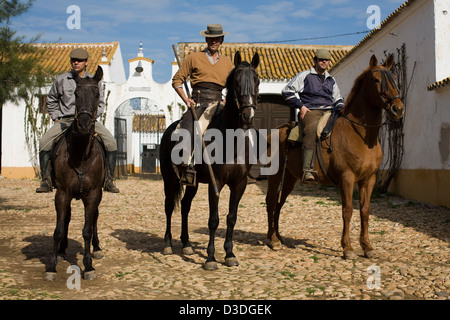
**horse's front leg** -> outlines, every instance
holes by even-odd
[[[369,232],[368,228],[370,211],[370,202],[372,193],[376,180],[376,176],[374,175],[365,183],[361,183],[359,186],[360,208],[361,227],[360,236],[360,244],[367,258],[375,258],[376,254],[369,240]]]
[[[219,224],[219,214],[218,210],[219,198],[216,194],[213,186],[209,183],[209,202],[210,212],[208,224],[209,232],[209,241],[207,249],[207,259],[204,266],[205,270],[215,270],[218,268],[216,259],[215,258],[215,234]],[[219,193],[221,189],[220,187]]]
[[[92,191],[88,198],[83,198],[83,201],[85,209],[85,223],[83,229],[84,248],[84,252],[83,263],[85,268],[84,273],[84,278],[87,280],[91,280],[96,277],[95,270],[92,265],[91,244],[94,232],[94,228],[98,215],[98,207],[100,203],[101,195],[98,195],[98,192]]]
[[[99,259],[103,258],[103,254],[101,249],[99,245],[99,242],[97,225],[99,213],[98,207],[97,210],[95,214],[93,230],[92,247],[93,245],[93,256],[95,259]]]
[[[48,281],[52,281],[56,280],[56,267],[58,260],[57,256],[59,251],[60,245],[66,235],[66,223],[68,227],[67,216],[70,210],[71,197],[63,191],[57,189],[55,196],[55,207],[57,215],[57,220],[56,225],[53,236],[53,248],[51,257],[44,276],[44,280]]]
[[[226,236],[224,244],[224,248],[226,253],[225,261],[225,265],[230,267],[239,265],[238,261],[233,253],[233,243],[232,241],[234,229],[237,219],[238,206],[243,194],[244,194],[247,184],[247,175],[237,185],[232,187],[231,190],[229,204],[229,211],[227,217],[227,227]]]
[[[353,259],[357,257],[351,245],[350,236],[350,222],[352,217],[353,209],[352,201],[354,184],[354,176],[350,174],[342,176],[341,189],[342,210],[343,224],[343,231],[341,240],[341,244],[343,249],[344,255],[344,259]]]

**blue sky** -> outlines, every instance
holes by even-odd
[[[154,60],[153,75],[156,82],[164,83],[170,80],[173,57],[172,45],[181,42],[203,42],[204,38],[198,33],[212,23],[220,23],[229,34],[225,38],[226,42],[276,42],[290,44],[307,44],[356,45],[366,34],[332,37],[336,35],[367,31],[367,21],[373,13],[367,13],[368,6],[375,5],[379,7],[381,21],[400,6],[405,0],[287,0],[283,1],[265,0],[216,1],[194,0],[183,1],[175,0],[54,0],[36,0],[33,5],[25,14],[13,19],[13,27],[20,35],[29,38],[43,32],[41,41],[66,43],[119,41],[124,61],[125,71],[128,77],[128,59],[136,57],[140,42],[143,42],[144,56]],[[67,8],[72,5],[80,7],[80,29],[68,29],[67,21],[74,12],[67,13]],[[324,39],[305,40],[304,39],[328,37]]]

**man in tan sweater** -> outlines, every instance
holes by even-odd
[[[197,115],[197,117],[201,120],[204,131],[211,118],[222,100],[222,91],[225,87],[227,78],[233,67],[231,60],[227,56],[220,54],[219,49],[224,40],[224,35],[229,34],[223,31],[222,26],[217,24],[207,25],[207,29],[199,33],[204,36],[207,44],[207,48],[200,52],[191,53],[186,59],[172,79],[172,85],[175,90],[188,107],[180,123],[180,127],[189,131],[191,136],[191,155],[193,150],[193,128],[194,124],[192,111],[194,107]],[[195,173],[192,163],[182,163],[180,178],[180,183],[188,185],[192,185],[195,180]],[[183,89],[183,83],[189,76],[192,89],[192,99],[188,98]]]

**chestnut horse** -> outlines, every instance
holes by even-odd
[[[59,255],[64,255],[68,242],[68,228],[71,217],[71,202],[73,198],[81,199],[84,205],[85,213],[85,222],[83,230],[84,246],[84,252],[83,263],[85,268],[83,277],[88,280],[95,278],[95,273],[92,263],[92,256],[90,250],[91,240],[93,245],[94,257],[101,258],[101,252],[97,232],[97,221],[99,213],[98,208],[102,198],[102,188],[104,180],[104,159],[102,146],[95,136],[95,124],[100,94],[98,85],[103,75],[103,68],[99,67],[94,77],[81,78],[74,72],[74,78],[77,84],[75,92],[76,110],[74,120],[68,132],[58,143],[54,148],[52,160],[53,166],[53,184],[57,190],[55,196],[55,207],[57,215],[56,227],[53,235],[54,243],[50,263],[47,267],[44,279],[53,282],[56,278],[56,267]]]
[[[197,182],[209,184],[209,243],[207,249],[207,259],[204,265],[205,270],[217,270],[217,263],[215,257],[215,233],[219,224],[219,215],[218,208],[220,191],[227,184],[230,189],[229,209],[227,217],[227,230],[224,246],[226,253],[225,262],[226,266],[237,266],[238,262],[233,252],[232,236],[237,217],[238,205],[247,185],[247,176],[251,166],[247,157],[243,163],[238,163],[236,145],[233,162],[212,163],[212,169],[217,185],[217,190],[214,186],[205,162],[194,165],[197,172]],[[237,52],[234,58],[235,67],[228,76],[226,86],[227,90],[226,103],[223,109],[210,122],[208,129],[218,131],[225,142],[226,132],[231,129],[238,130],[251,128],[257,102],[259,79],[255,70],[259,63],[259,56],[256,52],[251,63],[241,61],[241,54]],[[179,120],[168,127],[162,138],[160,151],[161,171],[164,182],[166,226],[164,254],[172,254],[171,218],[175,206],[181,198],[182,188],[174,169],[171,155],[176,142],[172,140],[172,133],[176,130]],[[181,238],[184,254],[194,254],[189,240],[188,227],[188,216],[192,201],[198,191],[198,183],[194,186],[187,186],[181,201],[182,229]],[[227,154],[224,142],[223,146],[222,155]]]
[[[389,56],[383,65],[378,65],[378,59],[373,55],[370,60],[369,67],[357,77],[345,106],[336,122],[332,135],[325,140],[320,142],[319,148],[316,148],[315,165],[320,183],[328,183],[333,182],[339,186],[341,191],[343,226],[341,242],[345,259],[351,259],[356,257],[350,241],[349,230],[353,210],[352,203],[352,198],[355,182],[359,188],[360,215],[361,219],[360,244],[366,257],[370,258],[375,256],[374,249],[369,241],[368,226],[370,199],[376,180],[376,174],[383,156],[378,137],[379,130],[382,126],[382,113],[383,109],[391,119],[398,120],[402,118],[404,113],[404,108],[396,81],[390,70],[393,63],[393,55]],[[268,177],[268,187],[266,199],[268,219],[268,233],[269,245],[275,250],[280,248],[283,241],[279,233],[279,221],[280,211],[287,197],[292,191],[297,180],[302,178],[302,158],[301,145],[289,146],[288,159],[284,167],[288,143],[287,139],[291,127],[288,123],[279,127],[280,151],[280,169],[277,174]],[[281,194],[277,193],[283,179]]]

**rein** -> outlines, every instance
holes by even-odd
[[[86,155],[88,155],[93,146],[93,142],[97,134],[95,131],[96,114],[98,113],[94,112],[90,112],[86,110],[80,111],[80,112],[76,109],[74,118],[77,122],[78,120],[78,116],[84,114],[88,115],[91,119],[91,120],[93,127],[94,134],[90,134],[93,136],[91,136],[88,144],[87,149]],[[80,188],[79,192],[81,195],[84,190],[83,189],[84,177],[88,170],[92,165],[94,163],[95,157],[89,157],[88,160],[91,159],[90,160],[82,172],[79,168],[74,168],[74,171],[77,173],[80,184]]]
[[[369,125],[363,124],[357,121],[350,119],[347,115],[343,114],[341,114],[343,118],[347,120],[353,124],[354,124],[367,128],[380,128],[387,124],[387,122],[385,122],[380,125]]]

